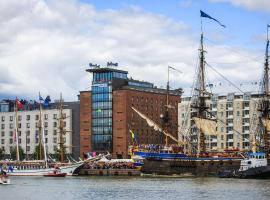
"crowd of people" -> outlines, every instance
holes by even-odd
[[[132,162],[97,162],[99,161],[85,164],[83,168],[86,169],[134,169],[134,166]]]

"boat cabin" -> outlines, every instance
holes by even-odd
[[[263,167],[267,166],[267,159],[265,153],[259,152],[257,153],[248,153],[246,158],[243,160],[241,162],[239,171],[245,171],[251,168]]]

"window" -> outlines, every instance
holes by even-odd
[[[18,123],[18,128],[21,128],[21,123]]]
[[[20,145],[21,143],[21,139],[19,137],[18,142]]]
[[[4,137],[5,136],[5,132],[1,132],[1,136]]]
[[[48,122],[44,122],[44,127],[48,127]]]
[[[35,138],[35,142],[36,144],[39,143],[39,139],[37,138]]]
[[[28,128],[30,128],[30,123],[27,123],[26,126]]]
[[[21,121],[22,120],[22,116],[20,114],[18,117],[18,121]]]
[[[66,122],[64,120],[64,127],[66,127]]]
[[[11,144],[13,144],[13,139],[10,139],[9,142]]]
[[[54,122],[53,125],[53,127],[57,127],[57,122]]]
[[[221,135],[221,140],[224,140],[224,135]]]
[[[44,130],[44,134],[47,135],[48,135],[48,130]]]
[[[21,131],[18,131],[18,136],[21,136]]]
[[[30,119],[30,115],[27,115],[26,118],[27,121],[31,120]]]
[[[53,142],[56,143],[57,143],[57,138],[53,138]]]
[[[13,131],[10,131],[9,134],[10,137],[13,137]]]
[[[5,139],[1,139],[1,144],[5,144]]]
[[[53,119],[57,119],[57,114],[53,114]]]
[[[53,135],[57,135],[57,130],[54,130]]]
[[[30,138],[27,138],[27,144],[30,144]]]
[[[10,116],[10,121],[13,121],[13,116]]]
[[[48,114],[44,114],[44,119],[47,120],[48,118]]]
[[[39,120],[39,115],[36,115],[35,118],[37,120]]]
[[[13,129],[13,123],[11,123],[9,127],[11,128],[9,129]]]
[[[5,124],[1,124],[1,128],[4,129],[5,129]]]
[[[29,136],[30,136],[30,131],[26,131],[26,135]]]
[[[48,143],[48,138],[45,138],[45,143]]]
[[[2,122],[6,121],[5,120],[5,116],[2,116],[1,119]]]

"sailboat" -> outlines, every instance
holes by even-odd
[[[205,52],[203,43],[204,39],[203,31],[201,31],[199,55],[200,62],[194,92],[194,97],[192,100],[192,109],[196,111],[194,116],[192,116],[194,125],[198,131],[197,140],[197,148],[192,147],[190,139],[186,137],[185,141],[189,143],[189,146],[179,138],[172,137],[172,134],[168,133],[166,129],[161,128],[158,124],[136,109],[132,108],[138,115],[146,121],[148,125],[164,134],[166,138],[170,138],[178,144],[184,147],[189,147],[194,149],[188,149],[189,155],[182,152],[165,152],[148,153],[136,152],[133,154],[144,157],[144,164],[142,168],[142,172],[147,174],[164,175],[184,175],[189,174],[199,176],[203,176],[212,175],[217,176],[223,169],[232,170],[238,170],[242,159],[244,158],[239,155],[211,155],[206,150],[205,139],[205,135],[217,135],[216,127],[217,121],[212,115],[211,118],[208,117],[210,112],[206,104],[206,99],[209,98],[210,93],[206,91],[205,78],[205,58],[204,54]],[[201,17],[210,17],[201,11]]]
[[[270,178],[270,174],[269,151],[269,140],[268,133],[270,130],[270,123],[269,114],[270,110],[269,99],[269,57],[268,52],[269,46],[268,31],[269,25],[267,25],[267,38],[265,56],[264,70],[262,84],[260,92],[262,97],[258,103],[258,109],[259,115],[257,119],[257,128],[254,130],[256,131],[253,135],[253,143],[252,152],[248,153],[243,161],[241,161],[240,168],[236,176],[242,178]],[[258,151],[258,144],[257,138],[264,143],[261,146],[263,147],[259,149],[263,151]]]
[[[63,149],[61,151],[61,158],[60,163],[48,162],[47,153],[45,143],[45,136],[43,124],[43,118],[41,98],[40,97],[39,118],[39,147],[40,149],[39,154],[39,158],[45,158],[42,160],[32,160],[20,161],[20,157],[18,145],[18,138],[16,144],[16,161],[5,161],[1,163],[2,167],[7,173],[8,175],[13,176],[43,176],[47,174],[51,174],[55,172],[56,168],[62,173],[64,173],[69,176],[73,175],[78,173],[78,169],[86,162],[97,160],[102,158],[102,155],[83,161],[76,162],[72,163],[64,163],[63,160],[64,160]],[[64,148],[63,143],[63,132],[65,131],[63,128],[63,113],[62,99],[61,97],[60,106],[60,117],[59,121],[60,139],[60,148]],[[18,128],[17,123],[18,125],[18,109],[19,103],[16,99],[15,108],[15,135],[17,139]],[[43,154],[41,150],[41,149],[43,149]]]

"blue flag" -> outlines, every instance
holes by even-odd
[[[221,25],[221,26],[225,28],[226,26],[222,24],[216,19],[203,12],[204,11],[200,10],[201,17],[203,17],[211,19],[215,21]]]
[[[40,101],[44,101],[44,100],[41,96],[39,92],[39,99]]]
[[[49,107],[49,104],[51,101],[49,94],[45,99],[44,102],[44,107]]]

